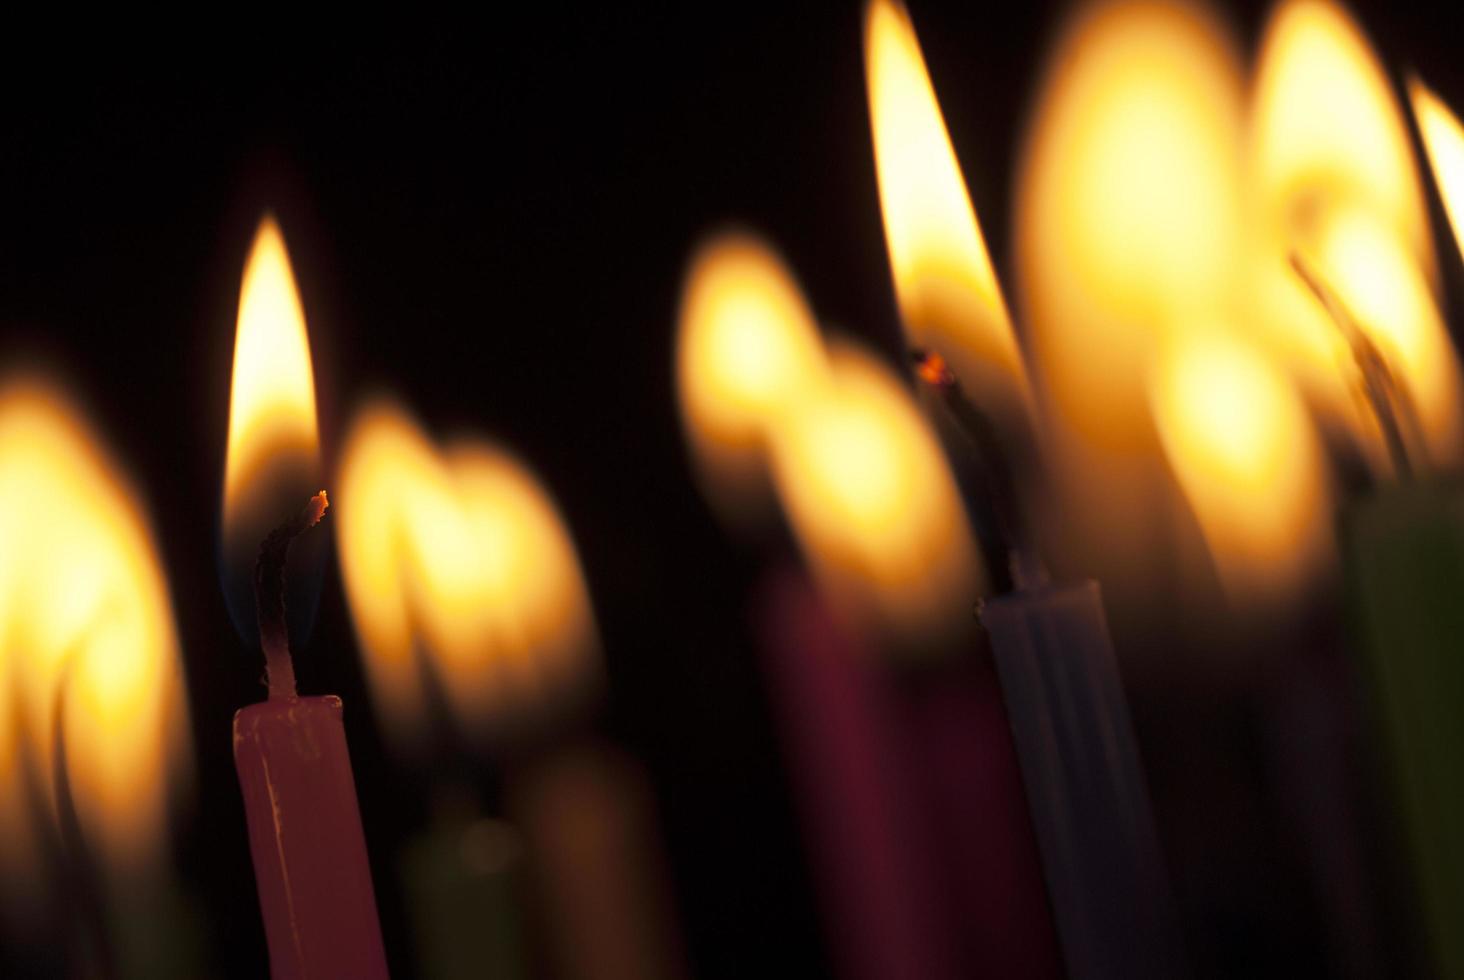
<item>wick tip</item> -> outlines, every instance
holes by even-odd
[[[313,526],[318,523],[329,506],[327,490],[323,489],[311,497],[308,506],[307,526]]]
[[[918,375],[925,383],[937,387],[948,387],[954,384],[955,377],[941,353],[916,348],[911,350],[910,354]]]

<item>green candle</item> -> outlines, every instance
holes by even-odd
[[[1387,487],[1352,506],[1343,518],[1342,531],[1355,637],[1384,759],[1397,801],[1396,819],[1411,859],[1423,924],[1440,977],[1464,978],[1464,819],[1464,493],[1435,481]]]

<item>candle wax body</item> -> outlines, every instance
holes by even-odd
[[[900,764],[934,869],[939,898],[938,910],[955,940],[964,975],[1023,980],[1054,980],[1064,975],[1043,869],[999,683],[990,660],[965,650],[934,663],[917,665],[894,686],[892,701]]]
[[[429,829],[409,844],[399,865],[413,925],[421,974],[439,980],[473,980],[489,976],[495,980],[526,980],[530,977],[522,906],[523,844],[518,830],[506,822],[469,812],[441,816]]]
[[[1464,765],[1464,493],[1427,485],[1389,488],[1349,510],[1343,521],[1344,552],[1358,653],[1389,774],[1397,795],[1396,819],[1406,839],[1426,930],[1440,977],[1464,978]]]
[[[388,977],[353,779],[342,722],[342,702],[335,696],[274,700],[244,708],[234,716],[234,755],[244,801],[252,856],[274,980],[319,980],[348,977],[369,980]]]
[[[767,581],[759,610],[764,662],[773,706],[779,716],[797,806],[799,810],[836,975],[847,980],[893,980],[900,977],[945,980],[966,975],[956,964],[954,945],[939,905],[928,837],[923,834],[900,763],[888,696],[866,655],[836,624],[811,584],[800,574],[784,570]]]
[[[527,840],[528,867],[545,935],[553,938],[549,945],[550,975],[567,980],[677,980],[685,974],[664,861],[658,845],[650,789],[636,763],[609,745],[585,738],[520,761],[509,771],[506,791],[508,808]]]
[[[987,602],[982,612],[1001,683],[1070,980],[1158,980],[1185,976],[1187,970],[1142,770],[1096,582],[1016,592]]]

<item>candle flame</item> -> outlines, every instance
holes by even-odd
[[[297,513],[301,503],[317,491],[322,481],[313,374],[304,315],[282,232],[273,217],[266,214],[257,229],[242,277],[235,340],[222,512],[223,571],[229,608],[239,630],[249,644],[257,643],[252,576],[259,545],[271,530]],[[291,559],[289,603],[294,624],[309,620],[325,551],[318,539],[303,541]]]
[[[1150,388],[1159,435],[1177,479],[1196,514],[1224,585],[1237,601],[1272,605],[1294,595],[1325,551],[1329,525],[1328,491],[1323,482],[1320,444],[1301,399],[1284,373],[1252,348],[1233,337],[1218,332],[1190,337],[1175,345],[1159,363]]]
[[[970,610],[981,584],[978,564],[958,490],[937,441],[900,382],[872,357],[849,344],[838,344],[829,351],[832,381],[775,432],[775,476],[779,494],[802,549],[825,589],[854,623],[918,649],[949,639],[972,621]]]
[[[1357,398],[1358,372],[1345,337],[1288,267],[1285,257],[1297,251],[1310,261],[1384,356],[1398,385],[1416,407],[1427,455],[1433,462],[1452,463],[1460,457],[1459,368],[1434,294],[1436,265],[1420,181],[1404,117],[1387,76],[1361,30],[1338,5],[1322,0],[1290,0],[1278,6],[1266,29],[1254,92],[1251,170],[1256,241],[1249,292],[1261,338],[1286,360],[1328,424],[1348,432],[1379,471],[1389,467],[1377,421],[1365,400]]]
[[[677,380],[685,429],[711,499],[729,516],[745,517],[756,510],[766,483],[766,449],[768,433],[790,415],[827,372],[814,318],[791,272],[769,244],[745,233],[727,233],[711,239],[696,252],[687,274],[680,312],[677,351]]]
[[[135,868],[157,859],[161,852],[167,797],[189,762],[178,644],[167,586],[143,508],[93,434],[61,394],[46,384],[22,379],[0,386],[0,561],[0,856],[16,873],[31,873],[39,850],[34,834],[55,832],[29,822],[33,811],[55,813],[58,788],[53,782],[58,734],[64,753],[62,768],[87,845],[106,867]]]
[[[1152,426],[1144,393],[1152,353],[1167,334],[1225,303],[1238,257],[1242,84],[1238,60],[1227,32],[1204,8],[1165,2],[1107,2],[1090,7],[1076,18],[1055,49],[1023,158],[1017,203],[1017,260],[1021,293],[1037,356],[1051,382],[1055,405],[1086,442],[1124,452],[1151,443]]]
[[[899,304],[910,346],[940,349],[956,362],[956,371],[984,403],[1003,397],[1024,406],[1028,395],[1026,375],[1005,303],[907,10],[898,0],[873,0],[866,9],[864,38],[869,107],[886,239]]]
[[[1408,84],[1410,98],[1425,149],[1460,253],[1464,255],[1464,128],[1450,108],[1416,76]]]
[[[1338,203],[1358,205],[1387,218],[1431,278],[1434,262],[1425,208],[1405,122],[1387,76],[1363,32],[1339,5],[1328,0],[1286,0],[1276,7],[1265,30],[1254,89],[1251,177],[1263,201],[1266,220],[1299,245],[1309,245],[1310,223]]]
[[[349,602],[376,701],[390,728],[400,737],[409,737],[420,721],[425,702],[424,673],[432,673],[459,725],[477,734],[502,721],[519,721],[559,704],[590,680],[597,641],[592,609],[573,544],[549,496],[525,466],[503,450],[479,440],[462,441],[440,453],[402,408],[379,400],[364,407],[354,419],[346,441],[335,502],[339,515],[340,556]]]

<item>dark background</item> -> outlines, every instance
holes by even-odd
[[[264,950],[228,741],[232,711],[259,697],[259,666],[241,652],[219,594],[214,553],[235,303],[244,254],[261,210],[275,208],[288,238],[309,324],[327,459],[358,399],[382,387],[403,397],[437,434],[469,427],[515,446],[554,491],[578,544],[601,624],[612,692],[603,725],[646,762],[657,791],[693,973],[704,978],[823,974],[828,970],[782,768],[745,625],[747,596],[764,558],[731,544],[700,498],[686,463],[672,383],[672,341],[680,275],[697,238],[730,219],[771,235],[797,270],[820,317],[897,357],[899,338],[883,245],[865,105],[858,5],[687,10],[600,6],[571,14],[511,12],[469,25],[364,17],[325,23],[243,17],[187,39],[139,30],[81,41],[8,34],[0,64],[0,369],[42,364],[77,393],[148,500],[177,607],[200,774],[195,804],[181,816],[178,855],[209,928],[210,967],[227,976],[263,976]],[[1136,692],[1135,711],[1167,843],[1188,838],[1186,818],[1205,826],[1198,873],[1183,844],[1171,857],[1201,975],[1329,972],[1324,905],[1286,866],[1251,705],[1193,713],[1204,693]],[[1010,191],[1020,126],[1061,6],[915,2],[912,13],[994,258],[1007,271]],[[392,761],[372,724],[338,576],[330,571],[313,643],[296,657],[303,691],[343,694],[368,840],[384,854],[423,819],[419,790],[432,776]],[[1464,106],[1459,16],[1369,2],[1357,11],[1393,67],[1411,64],[1453,105]],[[1178,746],[1203,744],[1234,770],[1215,774],[1242,810],[1205,816],[1169,776],[1187,765]],[[378,885],[387,943],[406,977],[406,926],[395,890]],[[1238,866],[1240,893],[1212,910],[1203,867]],[[1243,39],[1253,45],[1265,10],[1251,2],[1232,12]],[[1410,942],[1383,914],[1383,947]]]

